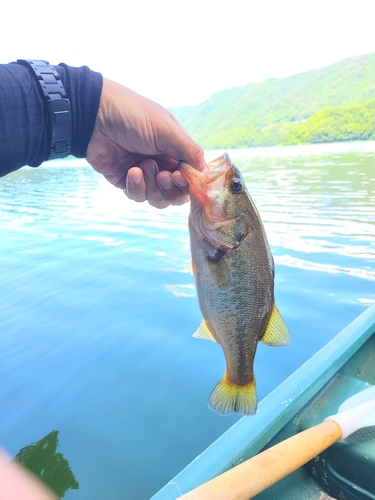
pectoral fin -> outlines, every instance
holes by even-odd
[[[212,280],[219,289],[223,290],[228,289],[230,282],[230,272],[228,268],[227,264],[222,254],[220,252],[214,257],[207,257],[208,266]]]
[[[289,344],[291,340],[290,335],[288,329],[277,308],[275,304],[274,304],[268,324],[265,332],[261,340],[261,341],[270,346],[281,346]]]
[[[205,320],[203,319],[198,329],[194,332],[193,337],[198,338],[209,340],[216,342],[216,340],[209,329],[209,328]]]

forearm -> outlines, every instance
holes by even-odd
[[[25,165],[37,166],[46,158],[48,140],[43,108],[43,102],[36,84],[29,73],[28,69],[14,63],[13,65],[0,65],[0,175],[2,176]]]
[[[36,167],[48,158],[50,152],[47,125],[44,112],[44,104],[39,91],[38,85],[28,69],[18,64],[0,65],[0,177],[25,165]],[[90,70],[86,67],[76,68],[62,65],[55,67],[59,74],[71,104],[72,126],[72,155],[79,157],[85,157],[87,148],[94,126],[102,88],[102,79],[101,75]]]

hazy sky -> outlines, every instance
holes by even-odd
[[[2,10],[2,25],[0,33],[1,62],[6,63],[19,58],[48,59],[53,65],[62,61],[72,65],[86,65],[148,97],[166,106],[198,104],[208,98],[214,91],[261,81],[269,77],[282,77],[331,64],[347,57],[375,51],[375,0],[340,1],[332,0],[259,0],[255,1],[235,0],[121,0],[65,0],[61,2],[38,0],[20,3],[12,0]]]

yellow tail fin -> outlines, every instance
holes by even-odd
[[[254,415],[257,410],[257,402],[255,378],[248,384],[243,386],[235,384],[227,380],[226,374],[215,387],[210,396],[208,403],[210,409],[222,415],[228,415],[232,413],[238,413],[242,415]]]

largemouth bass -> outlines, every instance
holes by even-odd
[[[287,345],[290,341],[289,332],[275,304],[274,293],[274,261],[259,214],[247,190],[240,172],[227,155],[223,156],[209,163],[201,173],[182,161],[179,167],[189,184],[191,203],[189,226],[193,273],[195,279],[200,308],[204,319],[194,336],[215,341],[222,346],[226,361],[226,372],[212,392],[208,404],[209,408],[225,416],[235,412],[244,415],[253,415],[257,408],[256,387],[253,366],[257,345],[260,340],[269,345]]]

